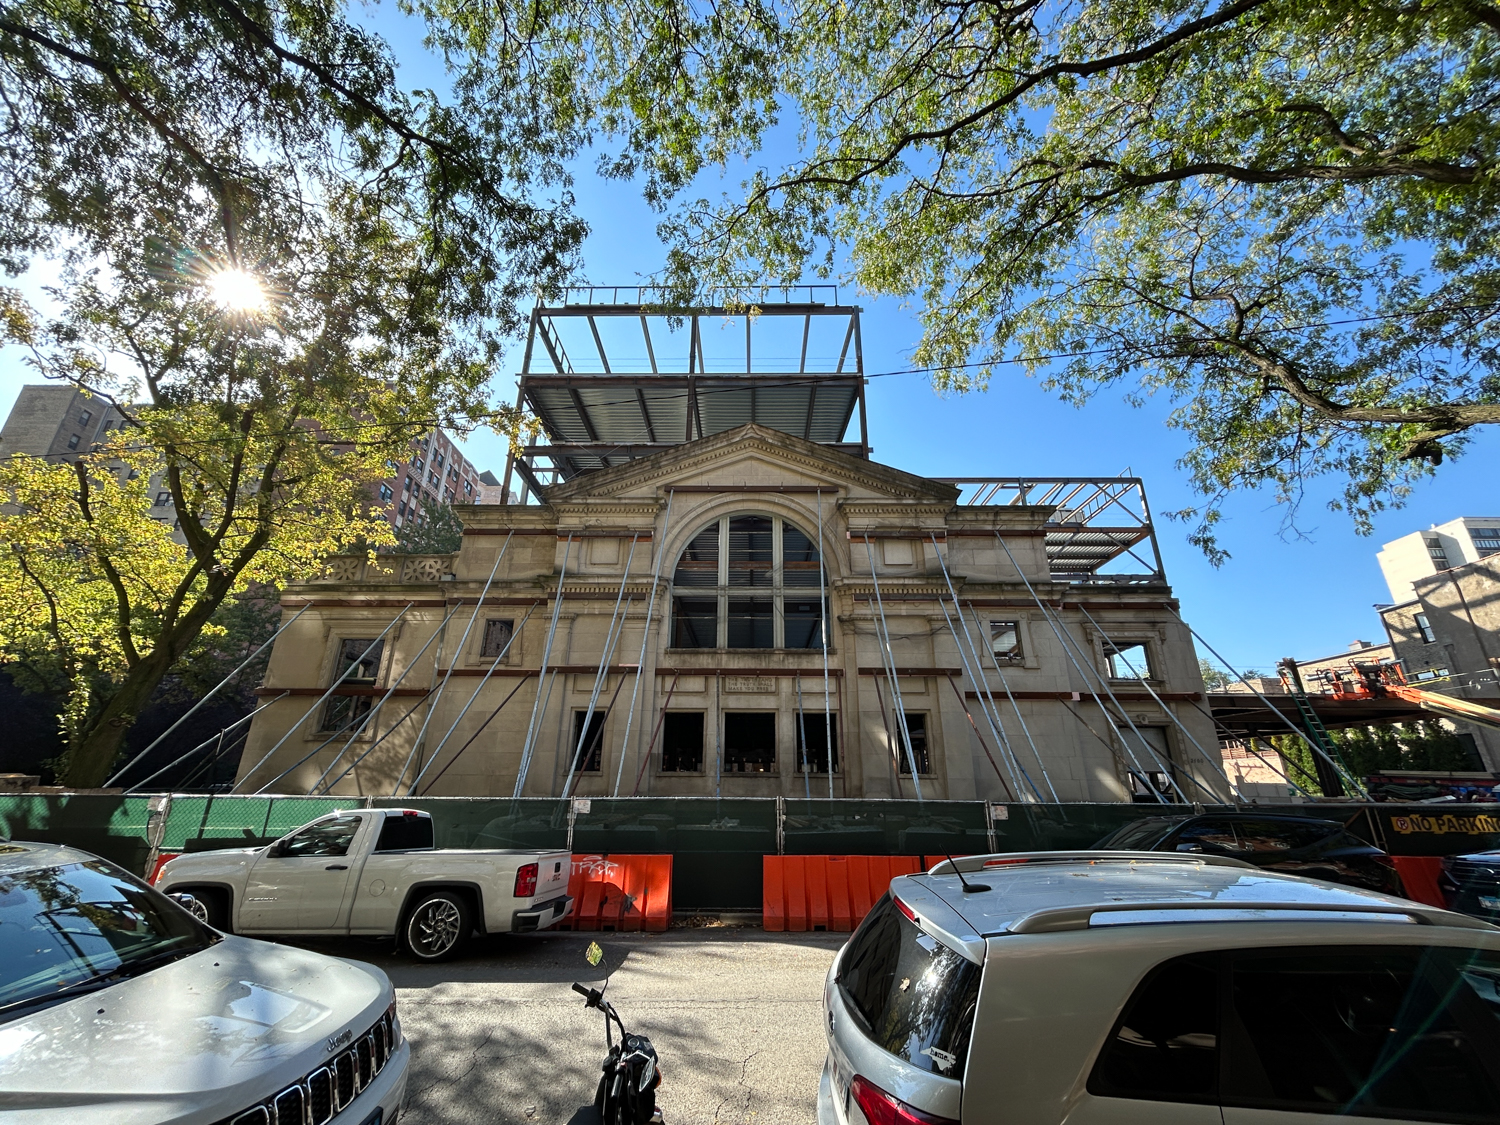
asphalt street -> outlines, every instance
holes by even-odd
[[[770,934],[749,929],[680,929],[661,934],[567,933],[493,937],[477,940],[455,961],[427,967],[393,955],[387,945],[306,943],[322,951],[379,964],[396,984],[401,1021],[415,1051],[405,1124],[414,1125],[486,1125],[548,1123],[586,1125],[605,1049],[602,1015],[586,1009],[570,984],[609,981],[607,993],[629,1030],[648,1034],[660,1054],[664,1083],[657,1098],[669,1125],[814,1125],[816,1093],[826,1053],[820,1006],[824,976],[846,934]],[[598,969],[588,966],[584,951],[597,940],[606,954]]]

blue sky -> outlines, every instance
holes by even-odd
[[[1233,557],[1217,570],[1185,540],[1187,528],[1159,517],[1157,530],[1166,569],[1187,619],[1235,665],[1268,671],[1282,656],[1308,658],[1339,652],[1355,639],[1384,640],[1374,603],[1390,600],[1374,557],[1382,542],[1455,517],[1500,515],[1492,483],[1499,434],[1484,434],[1460,461],[1442,466],[1436,478],[1418,487],[1405,508],[1382,515],[1371,538],[1356,535],[1348,517],[1322,508],[1332,482],[1316,485],[1300,516],[1307,538],[1283,538],[1279,532],[1283,513],[1267,494],[1240,494],[1229,501],[1219,540]],[[958,397],[939,397],[921,374],[873,379],[867,392],[874,459],[910,472],[938,476],[1115,476],[1128,469],[1144,479],[1152,509],[1159,514],[1195,503],[1184,473],[1173,464],[1187,448],[1184,437],[1163,424],[1169,405],[1161,400],[1136,409],[1109,392],[1080,409],[1062,403],[1017,372],[997,375],[987,392]],[[586,158],[577,168],[576,198],[592,231],[584,247],[584,279],[595,284],[633,284],[659,267],[664,249],[654,234],[657,219],[630,184],[596,179]],[[840,295],[861,305],[866,372],[903,369],[920,333],[915,317],[889,298],[877,301],[846,289]],[[443,88],[440,64],[422,51],[419,30],[388,6],[366,8],[367,18],[398,46],[403,86]],[[0,350],[0,418],[8,413],[20,386],[34,380],[15,348]],[[464,441],[465,452],[479,467],[504,470],[505,441],[481,431]],[[494,377],[493,398],[512,403],[518,349]]]

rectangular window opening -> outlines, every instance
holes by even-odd
[[[514,622],[513,618],[491,618],[486,621],[481,646],[481,657],[493,659],[501,654],[510,642],[513,634]]]
[[[926,713],[917,713],[905,712],[904,717],[912,754],[920,775],[928,775],[932,773]],[[907,757],[905,743],[898,745],[896,749],[900,764],[900,772],[907,776],[911,775],[911,767]]]
[[[372,688],[376,685],[384,644],[384,640],[376,641],[372,638],[348,638],[341,640],[333,678],[341,687],[358,688]],[[334,695],[325,706],[321,730],[327,732],[356,730],[360,721],[371,711],[373,696],[369,694],[354,695]]]
[[[725,773],[771,773],[775,767],[776,717],[775,712],[726,712],[724,716],[724,762],[723,769]]]
[[[1414,621],[1418,628],[1422,637],[1424,643],[1431,644],[1436,642],[1435,632],[1432,628],[1426,614],[1422,613],[1417,613],[1414,617]]]
[[[663,722],[662,745],[662,772],[700,773],[703,769],[704,732],[704,712],[667,712]]]
[[[575,754],[575,773],[595,773],[601,770],[602,749],[605,715],[597,709],[591,718],[586,711],[575,711],[574,716],[572,744]],[[588,718],[588,733],[584,737],[584,720]]]
[[[1118,680],[1138,680],[1151,678],[1147,647],[1144,642],[1114,642],[1106,640],[1104,644],[1104,653],[1107,661],[1110,678]]]
[[[838,718],[836,714],[827,714],[819,709],[804,709],[797,719],[799,749],[797,771],[814,774],[827,774],[829,770],[829,746],[832,746],[833,772],[838,773]]]
[[[736,597],[728,602],[727,640],[726,645],[730,649],[774,648],[774,601],[770,598],[741,599]]]
[[[1022,659],[1018,623],[1014,621],[990,621],[991,649],[997,661],[1002,665],[1020,663]]]
[[[672,647],[679,648],[711,649],[717,647],[717,601],[713,598],[689,598],[675,597],[674,602]]]
[[[820,599],[799,599],[789,592],[784,601],[785,647],[789,649],[820,649],[824,643],[822,626],[824,606]]]

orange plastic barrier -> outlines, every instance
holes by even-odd
[[[1400,876],[1408,899],[1413,901],[1444,908],[1446,904],[1438,882],[1438,877],[1441,871],[1442,857],[1391,856]]]
[[[559,926],[568,929],[662,932],[669,927],[672,909],[672,857],[668,855],[593,855],[573,855],[568,892],[575,900],[574,913]]]
[[[887,889],[894,876],[922,871],[921,856],[763,856],[763,928],[769,931],[803,932],[821,930],[847,933],[856,927]]]

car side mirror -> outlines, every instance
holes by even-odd
[[[1205,850],[1202,844],[1196,843],[1181,843],[1176,846],[1175,851],[1182,853],[1203,853]]]
[[[285,846],[283,842],[277,841],[268,846],[266,854],[268,858],[278,858],[285,855]]]

